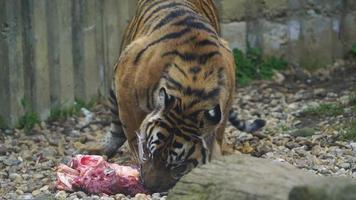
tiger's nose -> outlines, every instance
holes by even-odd
[[[150,160],[142,164],[141,163],[140,176],[140,180],[144,187],[151,192],[165,192],[175,185],[175,183],[178,181],[172,177],[170,171],[164,164],[164,163],[150,159]]]

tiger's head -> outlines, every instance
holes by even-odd
[[[165,69],[160,83],[155,94],[155,107],[153,111],[147,115],[141,124],[138,133],[139,142],[138,146],[141,165],[141,180],[145,186],[153,191],[165,191],[174,185],[181,177],[189,172],[194,168],[209,161],[212,155],[216,132],[225,125],[233,88],[232,81],[226,74],[230,73],[229,68],[222,67],[227,64],[222,54],[218,53],[215,55],[207,53],[199,54],[203,58],[212,56],[210,62],[205,64],[205,60],[198,64],[201,61],[193,62],[184,62],[180,56],[173,55]]]

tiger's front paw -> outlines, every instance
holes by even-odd
[[[90,154],[101,155],[105,155],[110,158],[110,157],[114,156],[118,149],[125,143],[126,139],[127,138],[115,137],[109,132],[105,135],[105,136],[95,141],[91,141],[84,144],[79,142],[75,143],[75,147],[81,152],[84,152]]]

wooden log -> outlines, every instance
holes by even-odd
[[[251,199],[262,200],[313,199],[308,197],[324,197],[320,199],[355,199],[356,197],[356,181],[345,178],[331,178],[321,177],[305,171],[295,168],[288,164],[245,156],[228,156],[218,160],[216,160],[211,163],[195,169],[190,173],[181,179],[173,189],[169,191],[168,199],[173,200],[177,199],[182,200],[186,199],[213,200],[219,199],[230,200],[243,200]],[[337,193],[348,192],[342,196],[333,197],[332,193]],[[341,186],[336,188],[335,184]]]

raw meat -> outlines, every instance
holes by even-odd
[[[127,166],[123,166],[106,162],[103,157],[92,155],[77,155],[69,162],[69,166],[61,164],[57,167],[57,177],[56,186],[58,190],[75,191],[82,190],[91,194],[106,194],[108,195],[120,193],[133,196],[139,193],[148,193],[141,184],[139,180],[139,172],[137,169]]]

